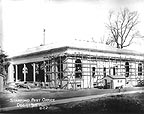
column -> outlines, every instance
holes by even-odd
[[[24,65],[23,71],[24,75],[24,82],[26,82],[26,77],[27,69],[25,63]]]
[[[13,64],[10,64],[8,68],[8,78],[7,82],[14,82],[14,71]]]
[[[19,66],[15,65],[16,71],[15,70],[16,78],[16,83],[18,80],[18,67]]]
[[[31,64],[33,65],[33,82],[37,81],[36,80],[36,74],[35,70],[36,72],[35,63]]]

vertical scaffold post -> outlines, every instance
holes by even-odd
[[[96,78],[95,82],[96,80],[95,84],[96,82],[96,86],[98,86],[98,77],[100,74],[98,73],[100,73],[98,60],[97,59],[97,54],[96,57],[96,70],[95,77],[96,75],[95,79]]]
[[[137,80],[136,76],[137,74],[136,74],[136,59],[135,59],[135,80]],[[136,57],[135,57],[136,58]]]
[[[108,57],[108,61],[109,65],[108,64],[109,68],[109,75],[113,75],[111,73],[111,68],[110,61],[110,57]]]
[[[129,65],[129,73],[131,83],[132,81],[132,70],[133,72],[132,68],[132,64],[131,60],[132,60],[130,56]]]
[[[83,74],[83,70],[81,70],[82,76],[81,77],[80,86],[81,84],[80,88],[82,88],[83,77],[84,75]],[[80,53],[79,56],[81,59],[81,65],[83,63],[82,60],[82,55]]]
[[[52,62],[53,71],[52,71],[54,75],[54,88],[57,88],[56,80],[57,82],[56,77],[56,61],[55,56],[52,56],[53,64]]]
[[[82,70],[83,80],[83,89],[84,87],[84,79],[85,81],[84,72],[86,71]],[[82,55],[82,64],[84,64],[83,52]]]
[[[75,72],[77,72],[74,70],[74,75],[75,77],[74,78],[75,91],[77,89],[76,86],[77,84],[76,84],[76,73]],[[78,58],[76,57],[76,52],[75,52],[75,61],[74,61],[74,68],[76,66],[76,59]],[[75,68],[74,69],[75,69]]]
[[[140,62],[140,58],[139,57],[138,66],[139,67]],[[140,82],[142,78],[141,74],[139,80],[140,78]],[[140,73],[139,69],[138,71],[138,75]]]
[[[143,67],[142,66],[142,71],[143,81],[144,79],[144,58],[142,61]]]
[[[62,64],[62,63],[61,59],[62,60],[60,55],[59,59],[60,57],[60,63],[59,61],[60,68],[60,72],[59,70],[60,74],[60,87],[62,87],[62,74],[61,76],[62,70],[62,66],[61,68]]]
[[[48,73],[47,71],[48,75],[49,87],[51,88],[53,84],[53,80],[52,71],[53,73],[52,66],[52,57],[50,56],[48,56]]]
[[[72,82],[69,83],[73,83],[71,85],[73,90],[74,88],[75,90],[75,83],[73,79],[75,78],[74,75],[74,59],[73,61],[74,57],[73,59],[74,56],[73,54],[72,61],[72,68],[70,74],[73,75],[69,77],[72,78]],[[70,66],[71,66],[71,65],[70,64]],[[70,79],[70,81],[71,81],[71,80]]]
[[[89,66],[90,78],[90,89],[91,87],[91,82],[92,84],[91,79],[92,81],[91,77],[92,79],[91,74],[91,60],[90,49],[89,51]]]
[[[105,61],[104,57],[100,58],[103,60],[103,76],[106,76],[106,73],[107,69],[106,71]],[[105,69],[105,70],[104,71],[104,69]]]
[[[45,59],[43,65],[44,63],[44,81],[46,84],[46,72],[47,74],[46,67],[46,62]]]
[[[117,66],[118,68],[117,63],[116,56],[114,62],[115,60],[115,67],[114,65],[115,69],[115,75],[118,75],[117,70]]]
[[[120,75],[122,75],[121,69],[122,71],[121,66],[121,53],[120,55]]]

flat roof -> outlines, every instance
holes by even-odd
[[[73,40],[75,41],[63,41],[49,44],[35,47],[31,48],[29,48],[23,52],[19,53],[16,53],[18,54],[8,58],[15,58],[24,56],[28,55],[41,53],[46,52],[52,51],[54,52],[58,50],[60,51],[64,49],[66,50],[67,49],[85,50],[90,51],[108,53],[123,54],[129,55],[133,55],[144,56],[144,53],[138,52],[131,50],[122,49],[114,48],[114,47],[99,43],[98,43],[87,41]]]

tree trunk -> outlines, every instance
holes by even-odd
[[[0,73],[0,92],[3,92],[3,77]]]

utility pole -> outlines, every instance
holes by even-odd
[[[45,45],[45,29],[43,29],[43,45]]]

